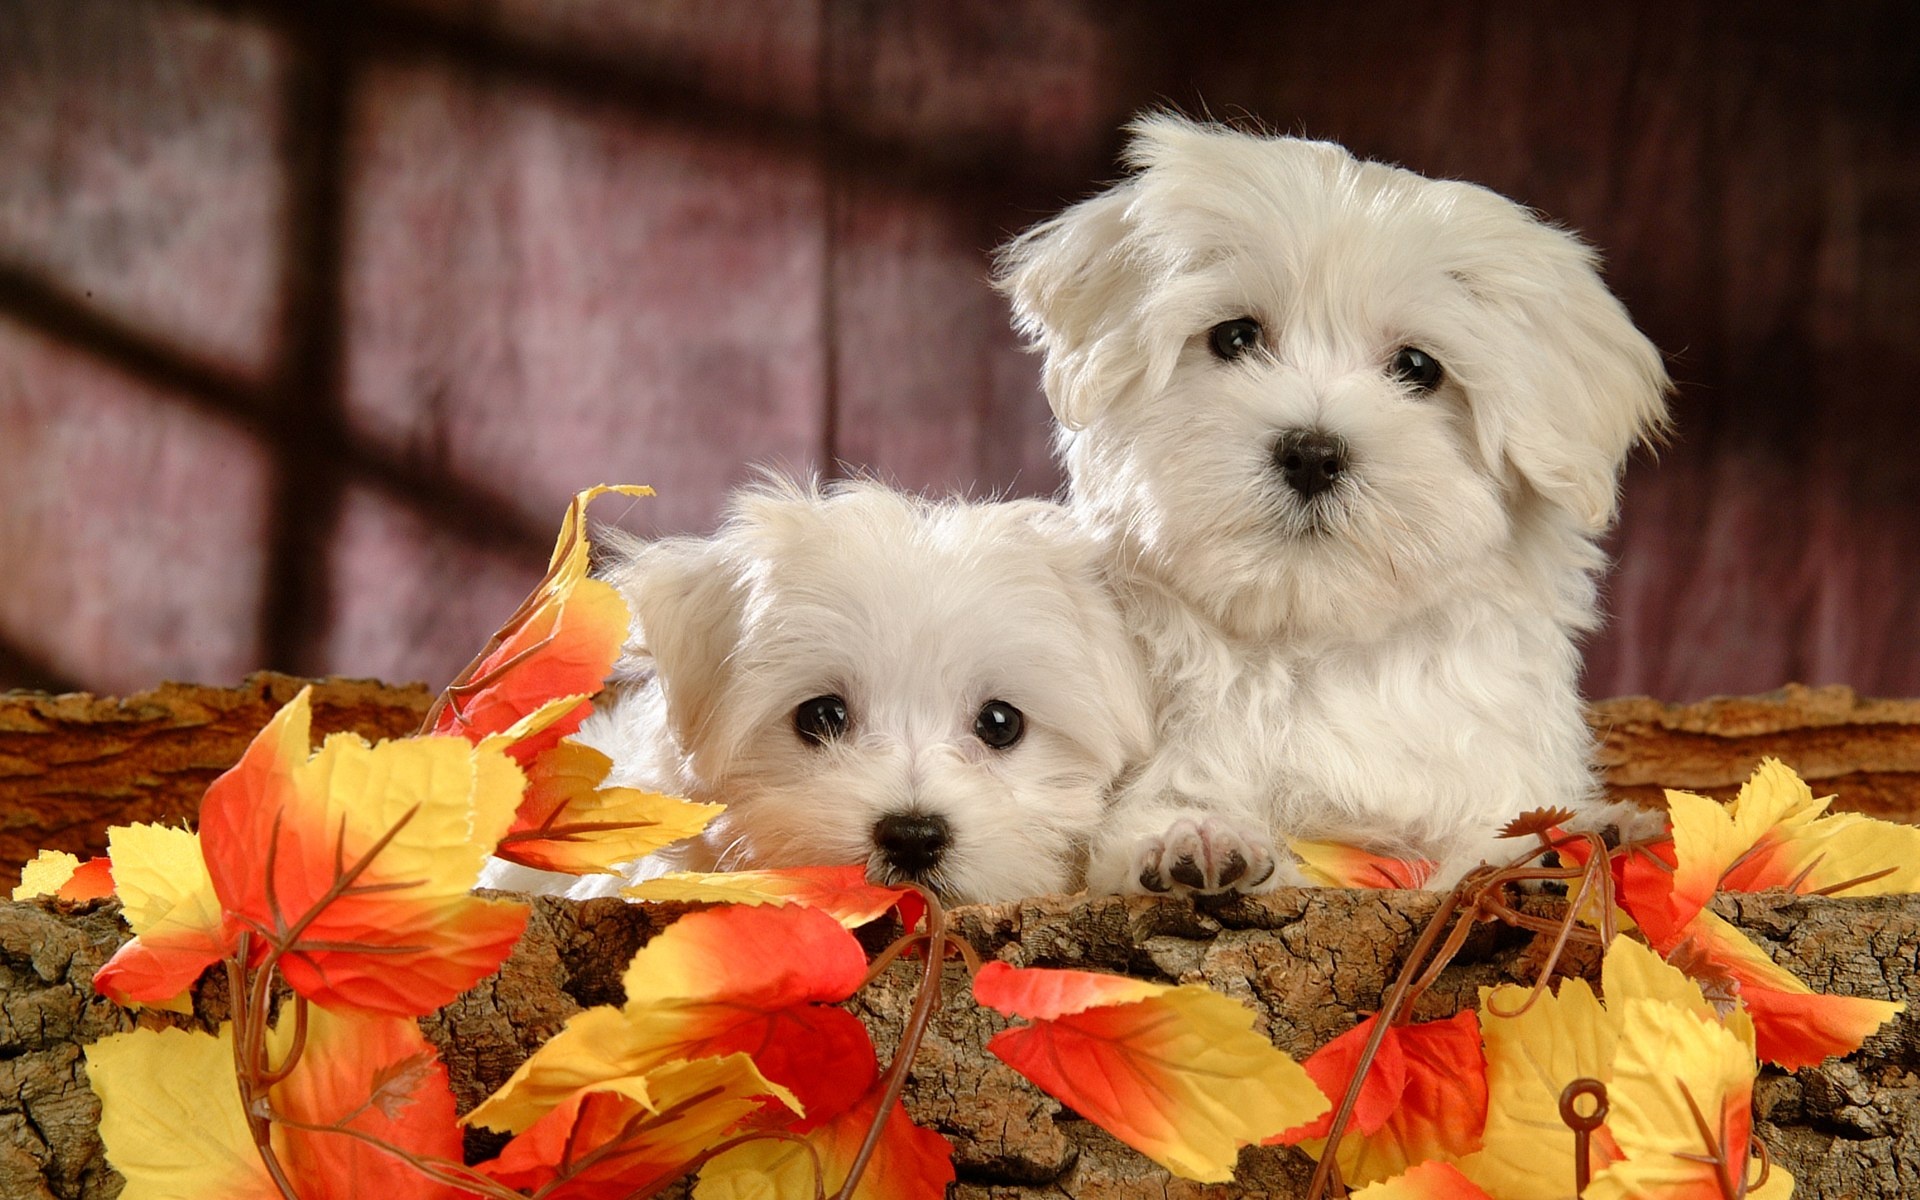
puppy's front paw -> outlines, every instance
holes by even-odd
[[[1228,892],[1251,894],[1274,886],[1277,864],[1269,832],[1255,823],[1214,815],[1177,819],[1162,833],[1144,840],[1136,850],[1133,881],[1145,892],[1216,894]]]

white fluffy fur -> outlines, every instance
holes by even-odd
[[[1056,505],[1039,501],[980,504],[926,501],[862,481],[820,488],[775,482],[740,492],[715,537],[617,542],[614,562],[604,572],[635,609],[634,636],[617,685],[578,735],[616,759],[615,783],[650,787],[728,806],[700,841],[669,853],[673,866],[702,870],[867,863],[874,878],[895,874],[875,843],[875,823],[892,812],[936,813],[952,824],[952,845],[921,881],[955,902],[995,901],[1076,888],[1107,790],[1126,763],[1144,756],[1151,721],[1138,661],[1099,573],[1099,547]],[[824,746],[803,739],[793,726],[796,706],[824,693],[844,696],[852,717],[846,735]],[[992,750],[973,734],[976,713],[993,698],[1012,704],[1024,714],[1025,736],[1009,749]],[[542,891],[573,880],[496,866],[486,884]],[[600,875],[573,886],[571,895],[611,894],[628,880]],[[628,877],[660,867],[644,860]]]
[[[1250,891],[1297,879],[1285,866],[1258,881],[1275,836],[1335,839],[1440,861],[1436,887],[1509,848],[1494,845],[1495,830],[1518,813],[1542,805],[1592,806],[1595,793],[1578,693],[1575,636],[1595,626],[1596,538],[1615,518],[1617,479],[1631,445],[1662,426],[1667,379],[1660,356],[1601,282],[1591,250],[1490,190],[1357,160],[1334,144],[1247,134],[1158,115],[1134,124],[1130,179],[1023,234],[1003,251],[1002,279],[1022,330],[1040,347],[1075,508],[1106,543],[1126,621],[1146,651],[1157,702],[1157,749],[1120,793],[1088,879],[1100,891],[1158,890],[1177,857],[1201,859],[1204,892],[1228,887],[1213,866],[1234,852],[1263,859],[1233,885]],[[1344,437],[1352,457],[1341,483],[1311,506],[1285,485],[1271,457],[1279,434],[1305,428]],[[1208,351],[1209,328],[1242,316],[1262,323],[1260,349],[1228,362]],[[1419,395],[1387,369],[1405,346],[1428,350],[1445,368],[1437,391]]]

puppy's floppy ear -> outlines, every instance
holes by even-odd
[[[1516,212],[1524,226],[1500,237],[1501,248],[1460,275],[1482,306],[1498,316],[1503,330],[1502,362],[1483,364],[1471,393],[1484,451],[1493,462],[1502,454],[1538,493],[1574,517],[1589,534],[1604,532],[1617,514],[1619,477],[1630,449],[1640,440],[1659,437],[1667,427],[1666,399],[1671,386],[1660,352],[1639,330],[1599,276],[1595,254],[1571,234]]]
[[[1145,757],[1152,745],[1153,717],[1144,668],[1130,631],[1125,627],[1105,570],[1112,552],[1086,530],[1072,511],[1055,502],[1034,499],[1003,502],[999,507],[1011,521],[1017,536],[1031,543],[1052,571],[1068,609],[1068,626],[1085,656],[1085,677],[1093,682],[1076,698],[1083,711],[1073,734],[1082,745],[1100,751],[1111,774]]]
[[[1148,351],[1138,338],[1132,318],[1148,287],[1130,253],[1134,222],[1129,212],[1137,187],[1131,180],[1076,205],[1019,235],[1000,250],[996,260],[996,286],[1012,300],[1016,328],[1045,354],[1044,387],[1055,416],[1067,429],[1083,429],[1107,403],[1149,368]]]
[[[649,665],[662,692],[672,733],[682,751],[690,751],[711,719],[729,673],[729,661],[739,638],[741,591],[735,574],[715,542],[692,538],[670,538],[649,542],[613,531],[602,533],[610,557],[599,573],[619,590],[634,614],[627,656],[642,668]]]

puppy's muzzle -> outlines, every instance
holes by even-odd
[[[1282,433],[1273,448],[1273,460],[1276,468],[1288,486],[1303,499],[1309,499],[1333,487],[1348,469],[1348,451],[1344,439],[1318,430],[1293,430]]]
[[[932,870],[939,862],[951,842],[951,829],[944,817],[923,813],[894,813],[881,818],[873,828],[874,842],[890,866],[908,876],[921,876]]]

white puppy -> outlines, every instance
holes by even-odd
[[[1131,178],[1020,236],[1003,251],[1001,280],[1021,328],[1045,353],[1045,381],[1077,510],[1109,545],[1127,623],[1146,649],[1158,707],[1157,750],[1122,790],[1089,872],[1100,890],[1258,890],[1298,879],[1274,853],[1275,835],[1338,840],[1440,862],[1433,887],[1514,849],[1493,842],[1502,823],[1538,805],[1592,806],[1595,792],[1578,690],[1575,636],[1595,626],[1596,538],[1615,517],[1617,478],[1631,445],[1662,427],[1667,380],[1661,357],[1599,280],[1591,250],[1492,191],[1355,159],[1341,147],[1153,116],[1133,125]]]
[[[634,607],[634,636],[618,682],[578,735],[616,760],[612,783],[648,787],[728,806],[700,839],[665,855],[676,868],[705,870],[864,863],[876,881],[920,881],[954,903],[996,901],[1077,888],[1108,789],[1125,764],[1144,756],[1151,719],[1138,658],[1099,575],[1099,548],[1058,505],[1037,501],[982,504],[926,501],[862,481],[817,488],[775,481],[739,493],[721,530],[712,539],[616,540],[612,562],[600,570]],[[576,882],[521,869],[495,869],[485,883],[536,891]],[[612,893],[627,880],[598,875],[571,887],[574,897]]]

